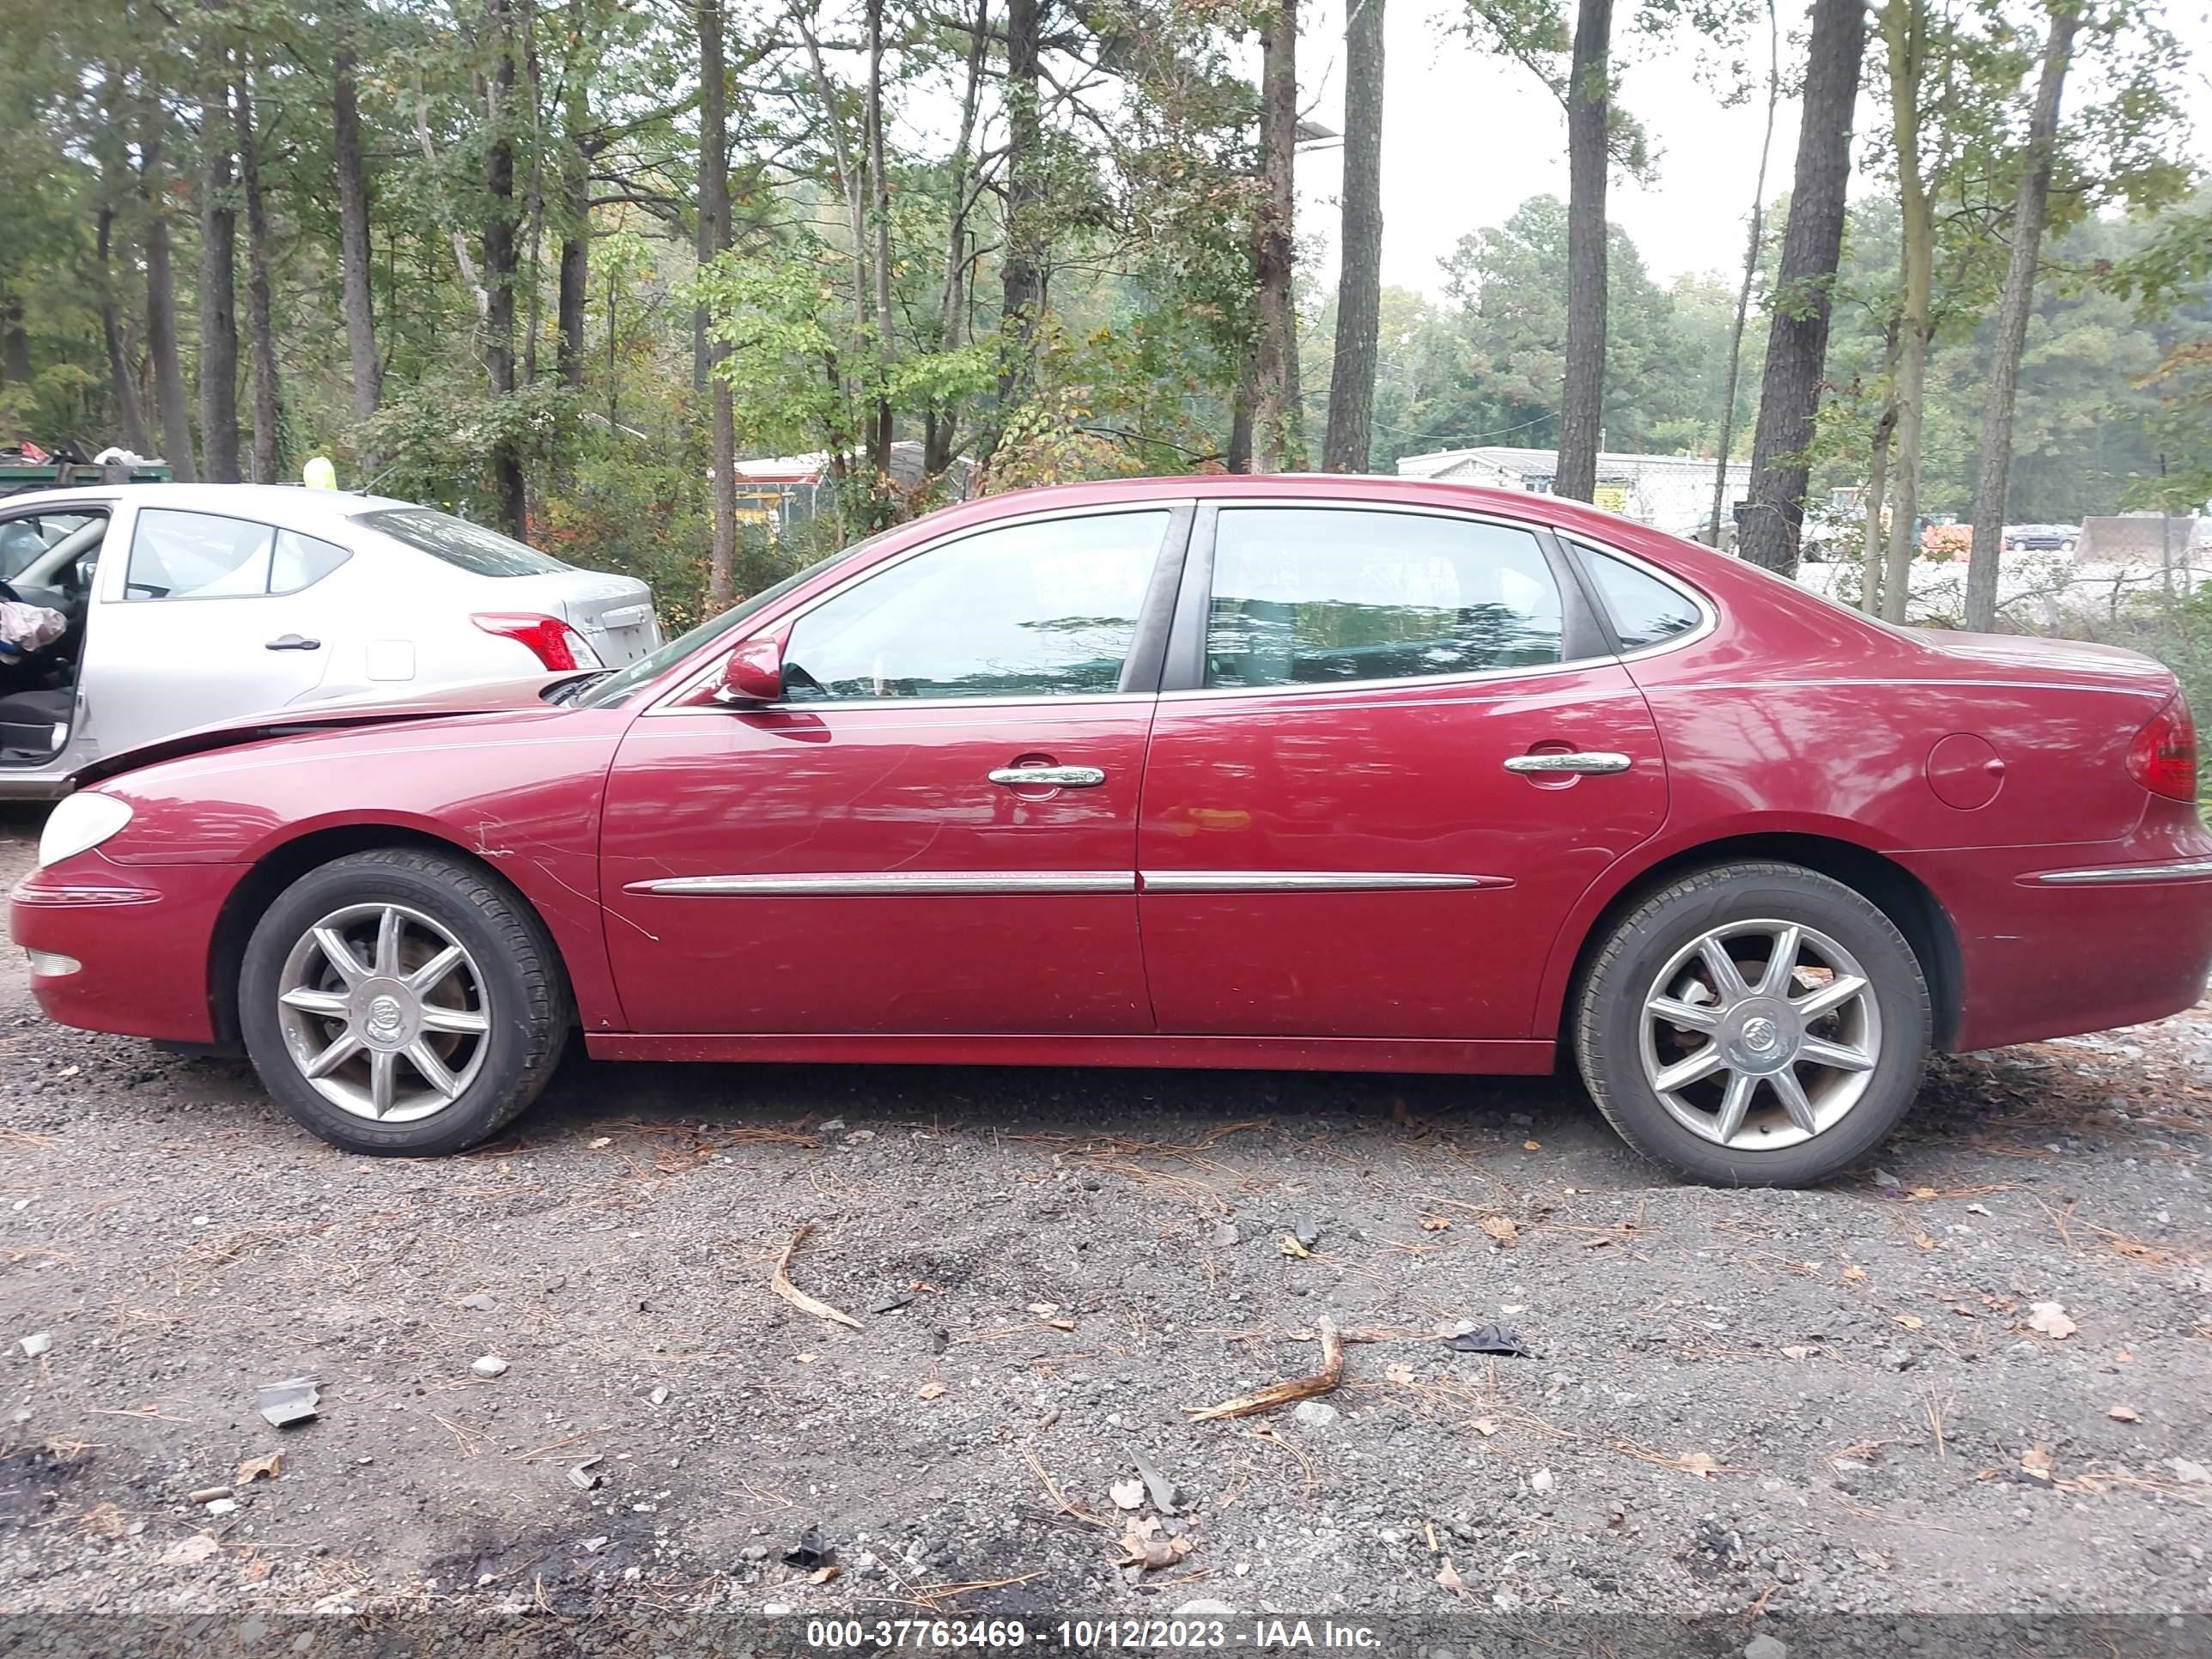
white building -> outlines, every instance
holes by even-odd
[[[1598,458],[1595,505],[1676,535],[1699,536],[1710,526],[1716,463],[1712,458],[1603,453]],[[1396,465],[1401,476],[1473,483],[1540,494],[1552,494],[1557,460],[1555,450],[1480,446],[1401,458]],[[1734,508],[1747,497],[1751,465],[1744,462],[1729,465],[1723,519],[1724,532],[1732,538]]]

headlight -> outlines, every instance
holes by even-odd
[[[122,830],[132,818],[132,807],[119,798],[94,791],[68,795],[56,805],[46,823],[40,842],[38,863],[40,869],[93,848]]]

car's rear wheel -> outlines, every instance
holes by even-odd
[[[557,1062],[568,1004],[555,950],[538,920],[510,890],[459,860],[415,849],[390,848],[342,858],[300,877],[266,911],[248,942],[239,982],[240,1025],[252,1059],[270,1092],[295,1120],[334,1145],[362,1153],[428,1154],[459,1150],[491,1135],[532,1103]]]
[[[1687,876],[1650,896],[1615,927],[1583,976],[1577,1013],[1577,1056],[1588,1088],[1608,1121],[1638,1152],[1700,1180],[1729,1184],[1794,1186],[1817,1181],[1863,1158],[1890,1132],[1915,1097],[1929,1041],[1931,1012],[1926,981],[1912,949],[1883,911],[1849,886],[1798,866],[1747,862],[1714,866]]]

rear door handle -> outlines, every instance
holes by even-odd
[[[1016,766],[996,769],[988,774],[988,780],[994,784],[1013,787],[1088,787],[1103,785],[1107,775],[1104,770],[1097,767],[1048,765],[1044,766]]]
[[[1628,771],[1633,763],[1627,755],[1600,751],[1579,751],[1576,752],[1527,754],[1508,757],[1503,763],[1505,769],[1516,774],[1542,776],[1565,775],[1612,775]]]
[[[305,637],[295,633],[289,633],[266,642],[264,649],[274,651],[292,650],[308,651],[320,649],[321,641]]]

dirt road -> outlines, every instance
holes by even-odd
[[[11,951],[0,988],[0,1329],[8,1374],[0,1470],[0,1609],[342,1608],[1158,1610],[1706,1612],[1758,1622],[1802,1612],[2212,1609],[2212,1281],[2204,1155],[2212,1137],[2212,1007],[2150,1029],[1939,1063],[1906,1132],[1857,1176],[1815,1193],[1719,1192],[1679,1186],[1626,1153],[1569,1086],[1264,1074],[569,1066],[543,1104],[494,1146],[446,1162],[374,1162],[328,1150],[268,1107],[249,1070],[46,1024]],[[1295,1412],[1194,1424],[1184,1410],[1315,1369],[1322,1317],[1352,1333],[1340,1388]],[[303,1373],[322,1379],[318,1419],[279,1431],[256,1414],[257,1386]],[[790,1277],[864,1328],[814,1317],[769,1291],[779,1253],[806,1222]],[[1533,1358],[1454,1352],[1436,1334],[1498,1320]],[[1172,1516],[1125,1487],[1139,1453],[1179,1488]],[[839,1571],[786,1563],[811,1527]],[[30,858],[21,824],[2,850],[10,880]],[[282,1470],[249,1481],[239,1466],[276,1453]]]

